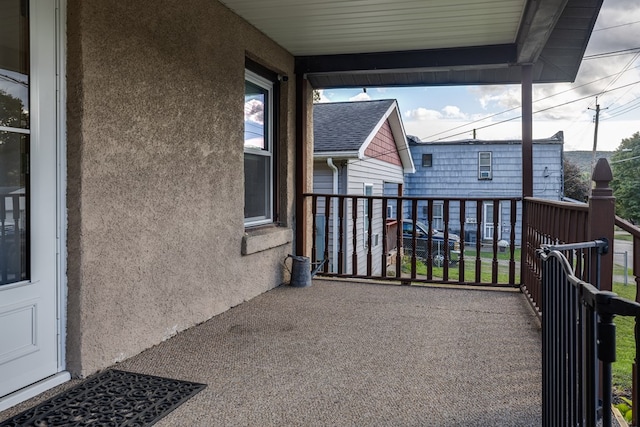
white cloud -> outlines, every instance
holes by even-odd
[[[361,92],[356,95],[350,98],[349,97],[349,101],[364,101],[371,100],[371,99],[370,95],[365,92]]]
[[[244,109],[244,113],[245,121],[251,121],[260,124],[264,124],[264,106],[263,102],[257,99],[251,99],[245,102]]]
[[[405,111],[405,117],[410,120],[424,121],[428,121],[439,120],[443,118],[443,115],[439,111],[427,109],[422,107],[416,109]]]
[[[441,110],[444,112],[444,116],[448,118],[461,119],[466,119],[467,115],[461,112],[460,108],[455,106],[448,106],[450,105],[446,106]]]

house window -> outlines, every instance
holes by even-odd
[[[492,180],[492,152],[478,152],[478,180]]]
[[[432,154],[423,154],[422,157],[422,167],[432,167]]]
[[[267,79],[247,69],[245,75],[244,130],[244,161],[245,195],[244,218],[245,226],[254,226],[273,222],[273,201],[274,169],[273,165],[274,123],[274,114],[273,101],[274,83]]]
[[[443,230],[444,228],[443,215],[443,203],[441,202],[434,202],[433,207],[433,228],[439,230]]]

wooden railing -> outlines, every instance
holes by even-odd
[[[26,221],[26,198],[24,194],[12,194],[0,193],[0,285],[11,283],[27,279],[29,261],[27,256],[28,252],[27,247],[28,243]]]
[[[522,290],[528,297],[535,310],[541,315],[541,282],[542,272],[541,261],[536,255],[536,250],[545,245],[567,244],[598,240],[605,240],[612,243],[614,238],[614,221],[615,213],[613,192],[609,185],[613,175],[606,159],[600,159],[595,168],[592,178],[595,184],[588,204],[582,204],[551,201],[527,197],[524,201],[522,268]],[[575,263],[573,267],[578,278],[592,283],[595,276],[595,254],[577,252],[574,257]],[[613,250],[601,257],[602,275],[599,279],[600,289],[608,291],[612,290]]]
[[[519,286],[520,280],[516,247],[520,245],[519,225],[522,209],[521,198],[432,198],[321,194],[309,193],[303,196],[311,199],[312,223],[311,257],[313,262],[328,260],[319,274],[327,277],[362,278],[398,281],[406,284],[414,282],[480,285]],[[483,218],[488,213],[492,213],[490,218]]]

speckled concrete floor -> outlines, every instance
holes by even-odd
[[[309,288],[280,287],[228,311],[114,367],[120,369],[205,383],[206,388],[159,422],[157,426],[539,426],[541,422],[541,348],[539,324],[523,295],[517,292],[383,285],[316,280]],[[33,400],[0,415],[1,420],[37,402]]]

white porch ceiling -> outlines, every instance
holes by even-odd
[[[296,73],[306,76],[313,87],[411,86],[420,85],[494,84],[521,83],[521,64],[533,65],[533,82],[571,82],[575,78],[603,0],[219,0],[224,4],[290,52],[296,57]]]
[[[515,43],[526,5],[526,0],[467,0],[461,1],[441,0],[241,0],[221,0],[227,6],[296,56],[432,49]]]

